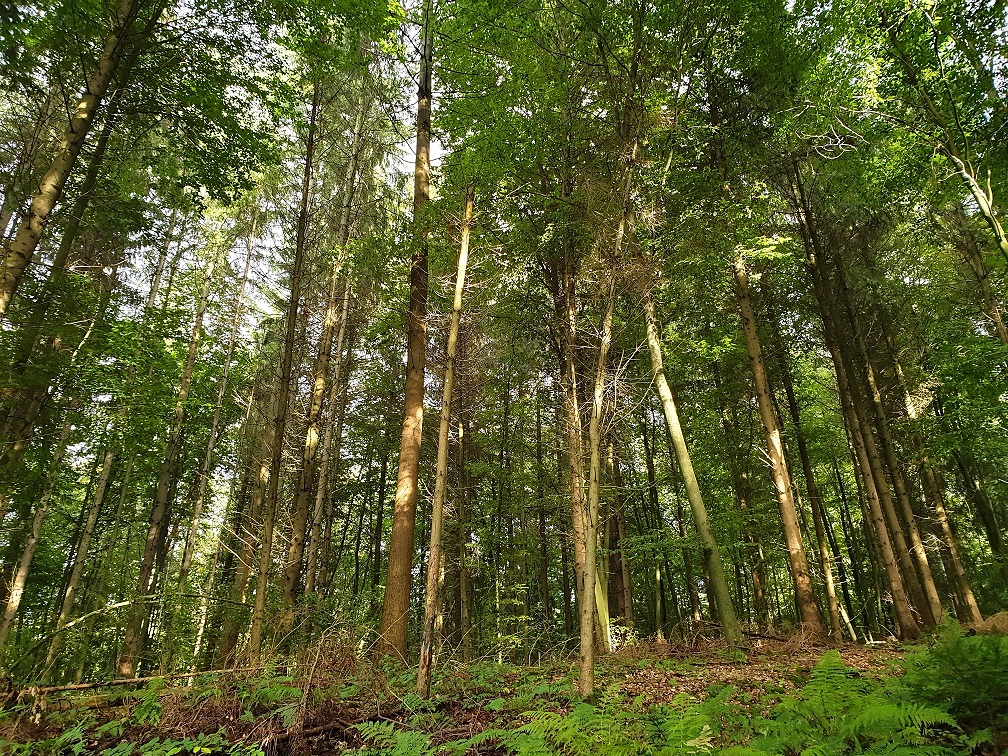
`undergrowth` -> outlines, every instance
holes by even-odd
[[[950,624],[925,645],[914,648],[887,673],[867,674],[845,663],[836,650],[827,651],[797,686],[788,691],[769,684],[763,694],[729,685],[712,686],[702,700],[680,692],[655,705],[622,689],[631,671],[614,663],[600,668],[600,693],[588,703],[573,695],[574,669],[568,664],[531,668],[490,665],[442,669],[433,700],[424,701],[411,692],[414,676],[409,671],[349,678],[306,694],[304,681],[269,670],[256,677],[226,680],[211,677],[183,689],[167,689],[158,680],[133,693],[106,717],[91,709],[53,710],[17,708],[0,713],[0,752],[28,756],[179,756],[183,754],[262,756],[287,752],[346,752],[358,756],[463,756],[469,754],[514,754],[518,756],[672,756],[682,754],[723,754],[727,756],[844,756],[856,754],[943,756],[1000,754],[1008,731],[1008,640],[1003,636],[969,636]],[[355,713],[358,718],[326,733],[324,741],[277,740],[277,734],[305,724],[308,716],[326,722],[326,705]],[[643,659],[635,669],[675,667],[671,675],[703,675],[703,664],[681,660],[673,666]],[[196,718],[202,711],[204,730],[180,735],[187,717]],[[227,720],[213,727],[207,711]],[[743,659],[717,660],[746,669]]]

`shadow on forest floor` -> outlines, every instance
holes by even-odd
[[[799,634],[782,639],[754,638],[746,652],[699,638],[689,643],[634,643],[601,660],[597,670],[597,696],[589,703],[575,696],[576,658],[528,667],[484,662],[464,667],[448,659],[438,671],[430,701],[414,694],[415,671],[381,667],[357,655],[351,643],[330,643],[302,665],[207,674],[184,679],[155,678],[131,690],[97,686],[83,691],[24,689],[0,714],[0,752],[26,756],[40,754],[178,756],[182,754],[232,754],[236,756],[346,753],[401,756],[484,754],[623,754],[724,754],[731,756],[880,753],[893,754],[1001,754],[1008,745],[1008,636],[971,633],[950,624],[918,645],[826,646]]]

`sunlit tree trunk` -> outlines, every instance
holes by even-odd
[[[474,188],[471,184],[466,191],[461,231],[461,244],[458,258],[452,317],[447,342],[445,372],[439,429],[435,485],[433,494],[429,551],[425,595],[425,608],[417,685],[417,693],[426,699],[430,694],[431,673],[434,665],[435,623],[440,610],[443,559],[441,537],[443,522],[443,509],[447,484],[449,440],[452,396],[456,351],[469,248],[470,228],[473,211]]]
[[[302,288],[304,284],[309,220],[319,116],[322,96],[320,83],[316,75],[312,82],[312,94],[307,129],[299,211],[296,226],[295,252],[289,279],[289,296],[285,318],[285,330],[281,348],[280,372],[277,387],[276,407],[268,488],[264,500],[264,518],[258,566],[256,594],[249,641],[249,656],[258,663],[261,657],[262,643],[269,573],[272,562],[272,547],[283,474],[282,466],[284,445],[292,386],[294,352]]]
[[[747,274],[743,258],[739,257],[734,264],[733,269],[740,312],[751,368],[753,373],[760,415],[766,434],[768,451],[796,598],[802,622],[811,631],[820,635],[825,633],[812,585],[806,554],[801,538],[790,476],[784,457],[781,435],[772,405],[762,356],[762,352],[752,307]]]
[[[43,232],[53,210],[61,198],[67,181],[75,167],[79,154],[96,118],[97,112],[113,80],[128,47],[141,41],[130,39],[130,30],[150,0],[122,0],[116,11],[110,32],[105,39],[102,51],[75,109],[52,162],[38,184],[39,190],[33,198],[27,214],[12,238],[4,247],[2,264],[0,264],[0,320],[2,320],[25,272],[31,263]],[[159,1],[150,4],[154,18],[160,15],[163,4]]]

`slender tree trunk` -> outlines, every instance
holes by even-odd
[[[749,449],[751,444],[743,435],[738,420],[735,405],[736,399],[726,400],[722,410],[722,424],[725,431],[726,441],[733,446],[730,459],[733,485],[736,501],[744,520],[742,537],[745,544],[753,593],[753,603],[758,628],[764,632],[770,628],[771,620],[766,595],[767,582],[761,544],[757,536],[751,509],[753,492],[749,474]]]
[[[43,522],[46,516],[72,427],[68,412],[64,422],[46,481],[32,521],[21,558],[11,586],[2,620],[0,620],[0,662],[2,662],[8,639],[15,619],[18,613]]]
[[[816,537],[819,548],[820,565],[823,571],[825,591],[830,619],[831,631],[837,640],[841,640],[840,608],[837,598],[830,556],[830,549],[825,529],[822,498],[814,475],[808,451],[805,435],[801,425],[800,412],[789,367],[785,362],[782,366],[781,373],[791,419],[795,429],[795,436],[806,484]]]
[[[802,622],[814,633],[821,635],[825,632],[813,590],[806,555],[801,538],[790,476],[784,457],[781,437],[770,398],[769,388],[765,373],[760,343],[752,308],[747,274],[743,258],[739,256],[733,268],[741,319],[746,340],[750,363],[754,377],[761,419],[766,432],[768,453],[771,462],[775,489],[778,502],[796,598]]]
[[[598,541],[599,509],[602,464],[601,457],[601,428],[609,350],[612,336],[612,326],[615,298],[615,276],[610,274],[605,312],[601,324],[588,432],[589,444],[589,459],[587,505],[583,513],[584,543],[584,570],[579,576],[581,600],[579,604],[580,636],[580,666],[578,691],[581,698],[590,698],[594,693],[595,628],[594,623],[598,599],[597,592],[598,580],[596,558]],[[609,629],[608,625],[601,629],[608,648]],[[626,212],[620,226],[620,237],[624,227]]]
[[[331,382],[334,388],[338,383],[351,285],[344,276],[341,314],[337,314],[337,294],[341,259],[333,268],[322,331],[313,372],[313,386],[293,508],[292,532],[283,579],[283,610],[280,622],[281,631],[288,634],[293,627],[298,590],[300,586],[309,515],[313,514],[311,533],[317,547],[319,528],[315,523],[321,516],[323,498],[317,492],[324,492],[326,480],[320,473],[319,446],[319,423],[324,404],[326,383],[329,379],[330,363],[335,333],[339,333],[336,369]],[[350,234],[350,218],[358,170],[359,146],[368,106],[363,89],[363,79],[350,149],[351,153],[344,179],[338,234],[339,248],[344,251]],[[328,451],[332,436],[331,411],[323,429],[322,461],[328,474]],[[309,542],[309,579],[314,584],[311,543]],[[308,508],[313,496],[315,505],[313,511]]]
[[[932,625],[942,622],[943,609],[911,505],[900,462],[897,458],[895,447],[889,428],[888,419],[865,343],[860,331],[839,258],[835,261],[840,291],[854,344],[867,385],[867,394],[874,412],[881,446],[885,463],[888,468],[894,491],[910,541],[910,555],[915,561],[925,602],[921,608],[926,624]]]
[[[468,509],[468,473],[466,468],[470,429],[468,419],[464,417],[462,409],[460,407],[459,438],[459,499],[458,516],[460,532],[459,553],[460,605],[460,632],[462,639],[462,660],[464,664],[471,664],[473,657],[472,596],[471,569],[469,565],[469,544],[471,540],[471,534]]]
[[[342,300],[339,329],[336,341],[336,360],[332,372],[327,402],[328,410],[324,426],[321,457],[318,468],[318,476],[314,488],[314,506],[308,551],[304,594],[315,594],[320,569],[319,558],[322,545],[322,524],[332,462],[339,463],[342,431],[342,419],[347,400],[346,388],[350,373],[344,369],[353,348],[352,337],[349,344],[347,359],[344,359],[344,347],[346,342],[348,315],[350,306],[351,288],[349,282],[345,282]],[[341,392],[343,400],[338,411],[335,409]],[[337,424],[340,432],[335,434]]]
[[[97,570],[97,582],[92,593],[89,615],[81,632],[82,637],[87,638],[91,637],[98,612],[108,598],[106,588],[111,562],[117,547],[122,526],[125,503],[130,493],[130,485],[135,458],[129,457],[123,475],[122,486],[110,536],[102,558]],[[73,677],[75,683],[82,679],[89,654],[85,651],[79,657],[78,665]],[[42,682],[48,682],[51,678],[54,665],[48,664],[43,671]]]
[[[376,497],[376,518],[373,535],[373,549],[371,583],[372,589],[376,589],[380,584],[382,569],[382,546],[384,527],[384,517],[387,487],[387,478],[390,452],[389,445],[389,422],[385,418],[382,445],[382,461],[378,489]]]
[[[214,271],[219,254],[216,250],[204,273],[204,280],[197,307],[169,434],[161,466],[148,524],[147,534],[141,558],[136,594],[136,602],[131,609],[119,661],[118,672],[121,677],[134,677],[136,660],[142,649],[143,639],[142,629],[149,616],[148,596],[155,580],[155,556],[165,550],[166,522],[174,479],[181,455],[182,435],[187,403]]]
[[[92,503],[79,539],[73,565],[56,624],[56,631],[52,638],[45,663],[45,669],[50,669],[62,644],[62,630],[69,619],[78,587],[82,577],[90,541],[102,507],[107,486],[116,454],[115,450],[109,449],[105,454],[100,475],[94,489]]]
[[[544,637],[550,636],[551,612],[548,578],[548,553],[545,484],[545,471],[543,457],[542,421],[541,413],[542,395],[541,389],[537,389],[536,402],[536,465],[537,487],[537,510],[539,542],[539,566],[538,575],[541,631]]]
[[[418,481],[423,418],[424,382],[426,359],[426,327],[428,284],[427,240],[428,234],[426,211],[429,198],[433,29],[433,0],[424,0],[420,69],[418,79],[417,139],[414,177],[413,256],[411,261],[406,374],[403,423],[392,530],[389,548],[389,559],[382,618],[379,630],[379,653],[406,658],[409,606],[418,492]]]
[[[201,518],[205,496],[216,447],[220,434],[220,420],[228,385],[233,356],[244,306],[245,289],[250,269],[253,248],[252,239],[255,233],[255,224],[250,234],[243,273],[237,291],[235,308],[225,354],[222,374],[220,380],[206,447],[199,471],[198,488],[179,572],[178,582],[179,588],[184,588],[192,561]]]
[[[260,442],[258,453],[251,456],[254,475],[249,509],[242,522],[238,523],[235,533],[235,541],[238,546],[236,565],[216,658],[216,666],[223,667],[233,663],[242,623],[238,607],[244,604],[247,586],[255,559],[264,501],[270,475],[270,464],[279,389],[277,385],[280,376],[276,376],[272,382],[269,404],[256,415],[257,425],[261,430],[258,439],[254,438],[250,443]],[[254,394],[249,398],[250,412],[255,398]]]
[[[113,94],[107,106],[102,127],[77,197],[69,211],[67,222],[49,270],[48,278],[32,304],[29,315],[19,328],[18,343],[14,360],[14,371],[20,375],[30,358],[47,313],[64,272],[70,253],[78,235],[80,225],[92,198],[109,140],[114,127],[119,96],[125,90],[121,84]]]
[[[666,425],[683,479],[694,522],[700,539],[718,608],[720,621],[726,640],[730,645],[741,646],[743,642],[741,630],[731,597],[723,567],[719,548],[713,533],[679,419],[677,407],[664,371],[658,327],[653,298],[649,290],[643,298],[646,331],[653,378],[662,407]]]
[[[428,698],[430,694],[431,673],[434,665],[435,623],[440,610],[439,587],[443,581],[441,532],[443,525],[443,508],[447,483],[449,440],[454,367],[469,247],[470,228],[473,212],[474,188],[471,184],[466,191],[462,223],[460,252],[458,258],[452,317],[447,343],[445,372],[439,430],[435,485],[432,506],[429,556],[426,582],[424,622],[418,674],[417,691],[421,697]]]
[[[610,454],[612,461],[612,471],[617,505],[614,512],[616,533],[616,541],[618,549],[618,567],[620,578],[622,619],[624,626],[632,630],[634,626],[633,589],[631,578],[630,562],[626,552],[626,502],[622,492],[624,487],[619,458],[615,453],[615,449],[610,444]]]
[[[288,415],[293,369],[293,353],[296,336],[307,249],[307,240],[319,113],[321,105],[321,88],[317,77],[313,82],[308,128],[305,146],[305,158],[300,203],[296,232],[295,255],[290,274],[289,290],[280,368],[280,379],[278,385],[272,455],[269,473],[269,482],[264,504],[265,509],[258,570],[256,595],[249,642],[250,657],[258,662],[261,657],[269,569],[272,563],[273,538],[281,486],[284,441]]]
[[[905,639],[913,639],[919,636],[920,630],[912,615],[886,522],[866,449],[859,419],[856,414],[857,404],[852,396],[843,357],[838,345],[827,282],[820,266],[821,254],[805,190],[797,167],[792,177],[799,220],[799,231],[802,235],[814,288],[823,323],[826,345],[831,355],[836,373],[842,413],[849,432],[857,467],[861,470],[865,493],[864,499],[881,559],[890,584],[897,621]]]

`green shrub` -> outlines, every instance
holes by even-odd
[[[913,654],[904,662],[905,674],[897,681],[901,695],[907,699],[944,709],[967,731],[972,732],[988,728],[1008,732],[1008,637],[1001,635],[966,635],[956,622],[948,622],[937,635],[931,647]]]

